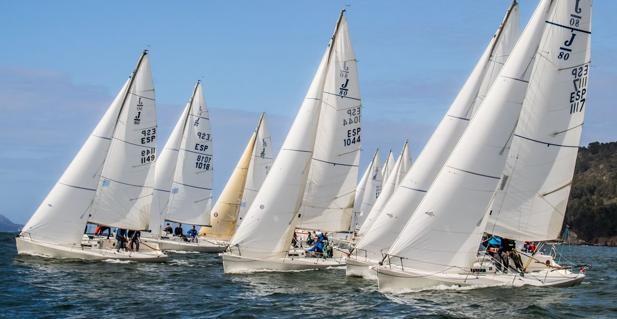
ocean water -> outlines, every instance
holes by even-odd
[[[563,247],[563,253],[573,261],[593,264],[583,285],[570,288],[517,288],[445,289],[402,294],[383,294],[377,291],[376,282],[345,277],[344,269],[287,273],[267,273],[247,275],[224,275],[220,257],[212,254],[174,253],[167,263],[63,262],[34,257],[16,256],[14,234],[0,233],[0,317],[13,318],[51,318],[64,317],[87,318],[190,318],[205,317],[284,318],[291,317],[314,318],[334,317],[339,318],[401,318],[617,318],[617,248],[578,246]]]

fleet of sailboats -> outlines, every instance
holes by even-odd
[[[156,152],[158,138],[154,88],[147,50],[140,57],[136,67],[74,159],[16,238],[18,254],[60,259],[162,261],[168,258],[166,251],[191,251],[220,253],[225,274],[318,269],[345,265],[347,275],[377,280],[380,291],[410,291],[441,286],[573,286],[585,279],[584,272],[557,263],[556,256],[541,250],[516,251],[515,244],[557,241],[562,227],[583,125],[591,52],[591,0],[541,0],[523,32],[519,34],[519,4],[514,0],[472,71],[414,163],[407,140],[396,159],[390,150],[383,163],[377,149],[358,182],[362,140],[361,103],[357,63],[343,9],[304,99],[276,157],[272,153],[272,141],[263,112],[217,201],[213,201],[213,137],[201,81],[197,82],[161,152]],[[142,249],[126,249],[119,239],[87,233],[90,224],[141,235]],[[513,250],[504,256],[489,249],[493,237],[512,243]],[[336,233],[353,233],[350,247],[331,245]],[[182,225],[194,228],[189,236],[185,235]],[[511,257],[517,267],[507,265]],[[180,232],[169,229],[172,222]]]

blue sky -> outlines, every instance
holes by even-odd
[[[203,81],[215,138],[215,188],[218,195],[257,121],[259,112],[267,112],[276,152],[306,91],[341,8],[347,7],[352,40],[358,60],[363,104],[363,143],[362,170],[375,148],[399,150],[405,138],[409,138],[414,156],[418,154],[438,121],[444,113],[503,17],[510,0],[354,1],[25,1],[0,1],[0,213],[21,224],[27,220],[64,170],[134,66],[142,49],[150,49],[157,99],[162,144],[198,79]],[[617,24],[617,0],[595,0],[594,5],[592,69],[586,125],[582,143],[617,140],[616,110],[617,91]],[[521,0],[521,23],[526,22],[538,1]]]

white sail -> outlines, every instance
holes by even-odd
[[[323,91],[322,102],[316,140],[305,193],[300,212],[301,216],[298,227],[305,229],[319,229],[323,231],[347,231],[351,227],[351,222],[360,155],[361,135],[361,103],[358,82],[357,65],[346,22],[344,17],[339,25],[339,30],[333,45],[332,55],[326,71],[327,73]]]
[[[240,207],[237,226],[242,220],[256,196],[268,173],[272,166],[273,159],[272,150],[272,142],[270,133],[267,127],[265,113],[262,113],[258,126],[255,144],[249,166]]]
[[[388,252],[390,256],[399,256],[403,258],[404,267],[433,272],[459,272],[470,267],[477,254],[478,247],[486,221],[484,217],[503,170],[507,153],[507,148],[521,110],[534,60],[543,31],[551,1],[545,0],[540,3],[495,82],[481,105],[424,198]],[[532,77],[531,82],[538,86],[537,79]],[[391,258],[391,262],[398,262],[397,258]]]
[[[353,231],[358,230],[368,215],[378,196],[378,192],[381,188],[382,180],[381,165],[380,161],[379,150],[377,150],[358,184],[354,201],[354,214]]]
[[[200,225],[210,225],[210,212],[212,197],[212,180],[213,176],[212,157],[212,136],[208,111],[203,94],[202,86],[199,81],[195,88],[190,104],[190,112],[184,129],[174,173],[168,206],[165,219],[181,223]]]
[[[395,163],[394,156],[392,150],[390,150],[382,167],[382,179],[383,181],[387,180],[388,177],[391,172],[393,167]],[[380,190],[379,194],[382,191]]]
[[[108,154],[103,167],[100,181],[92,208],[90,220],[93,223],[131,229],[146,229],[148,225],[150,205],[152,199],[153,179],[150,169],[155,160],[156,142],[156,114],[153,82],[147,54],[143,54],[118,118]]]
[[[89,209],[94,199],[105,159],[109,149],[114,129],[130,81],[128,79],[99,122],[61,177],[23,228],[20,235],[35,240],[63,245],[80,245],[83,232],[87,222]]]
[[[313,151],[320,111],[323,88],[332,45],[332,40],[322,58],[315,76],[278,155],[262,186],[230,243],[232,247],[236,247],[242,256],[263,258],[274,257],[281,257],[288,248],[291,234],[295,227],[295,218],[302,202]],[[337,27],[342,22],[340,18]]]
[[[408,142],[406,141],[400,154],[392,168],[391,172],[387,179],[383,182],[382,190],[368,214],[358,233],[361,237],[370,231],[374,222],[375,222],[381,213],[383,207],[389,200],[412,165],[412,162],[408,146]]]
[[[376,219],[356,247],[367,251],[371,259],[379,260],[392,244],[421,201],[469,123],[470,117],[484,99],[485,92],[495,80],[498,73],[508,57],[519,35],[519,8],[515,1],[508,10],[501,24],[492,38],[461,90],[409,171],[388,201],[377,214]]]
[[[557,3],[548,19],[540,54],[542,58],[535,63],[531,84],[538,84],[529,88],[513,139],[503,175],[492,208],[486,231],[511,239],[536,241],[557,239],[561,230],[571,185],[584,119],[591,54],[591,1],[562,1]]]
[[[183,111],[166,142],[156,161],[155,170],[155,188],[153,194],[153,200],[151,212],[149,228],[154,236],[160,234],[161,226],[168,204],[179,151],[185,125],[187,121],[190,110],[191,104],[187,103]]]

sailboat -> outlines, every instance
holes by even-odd
[[[371,161],[367,167],[357,187],[354,202],[354,213],[352,225],[352,231],[356,232],[366,219],[367,216],[377,199],[382,186],[382,176],[380,159],[379,154],[379,149],[377,149]]]
[[[369,212],[364,222],[361,226],[357,236],[361,237],[368,232],[381,212],[382,208],[388,201],[412,165],[412,162],[407,141],[405,141],[401,153],[392,168],[392,170],[383,184],[380,194],[372,208]]]
[[[316,269],[342,264],[341,260],[333,258],[312,258],[297,252],[290,246],[297,228],[320,229],[327,231],[346,230],[350,228],[357,175],[361,139],[360,116],[360,101],[356,63],[343,10],[337,22],[334,33],[324,54],[312,83],[271,170],[231,241],[229,251],[222,254],[225,273],[235,273],[277,270]]]
[[[152,167],[155,160],[156,120],[154,89],[147,51],[144,51],[134,71],[69,166],[16,238],[16,245],[19,254],[65,259],[100,260],[108,259],[154,261],[166,260],[167,256],[157,249],[137,251],[118,251],[103,239],[87,240],[83,243],[84,231],[88,223],[135,230],[146,230],[148,223],[147,213],[152,199]]]
[[[419,204],[463,133],[464,133],[471,119],[484,100],[488,91],[493,84],[502,66],[506,61],[519,35],[519,5],[513,1],[496,31],[461,89],[415,162],[387,202],[383,203],[382,207],[374,212],[375,219],[370,226],[365,225],[364,233],[348,259],[346,275],[351,276],[360,276],[370,279],[376,279],[376,273],[368,268],[378,264],[395,240]]]
[[[161,232],[161,221],[171,221],[190,225],[207,226],[211,223],[209,217],[212,198],[212,179],[213,175],[212,158],[212,135],[208,110],[205,101],[201,82],[197,81],[191,96],[167,141],[156,165],[156,170],[154,200],[155,204],[151,212],[151,222],[152,236],[144,236],[142,240],[146,242],[158,244],[162,250],[190,251],[212,252],[224,250],[225,245],[208,241],[190,241],[184,236],[174,236],[170,233]]]
[[[380,290],[390,291],[431,288],[437,285],[478,286],[569,286],[579,284],[584,278],[584,274],[550,261],[541,267],[523,271],[497,271],[497,261],[486,256],[478,256],[478,248],[488,225],[492,204],[498,202],[504,216],[526,213],[522,216],[547,216],[562,223],[569,185],[571,179],[582,126],[590,55],[591,0],[544,1],[539,5],[488,95],[420,205],[386,255],[383,266],[376,267]],[[498,213],[496,220],[504,221],[507,228],[517,229],[507,218],[501,220]],[[517,174],[531,174],[531,180],[522,182]],[[506,192],[501,200],[497,199],[502,183]],[[517,207],[518,212],[513,214],[508,207]],[[505,167],[507,159],[515,170]],[[552,236],[551,230],[543,232],[548,236]]]
[[[267,175],[272,165],[271,137],[267,127],[265,116],[262,112],[257,126],[251,137],[236,166],[211,212],[211,227],[201,229],[199,235],[201,240],[214,241],[220,243],[223,248],[220,252],[224,251],[246,212],[246,207],[250,206]]]

